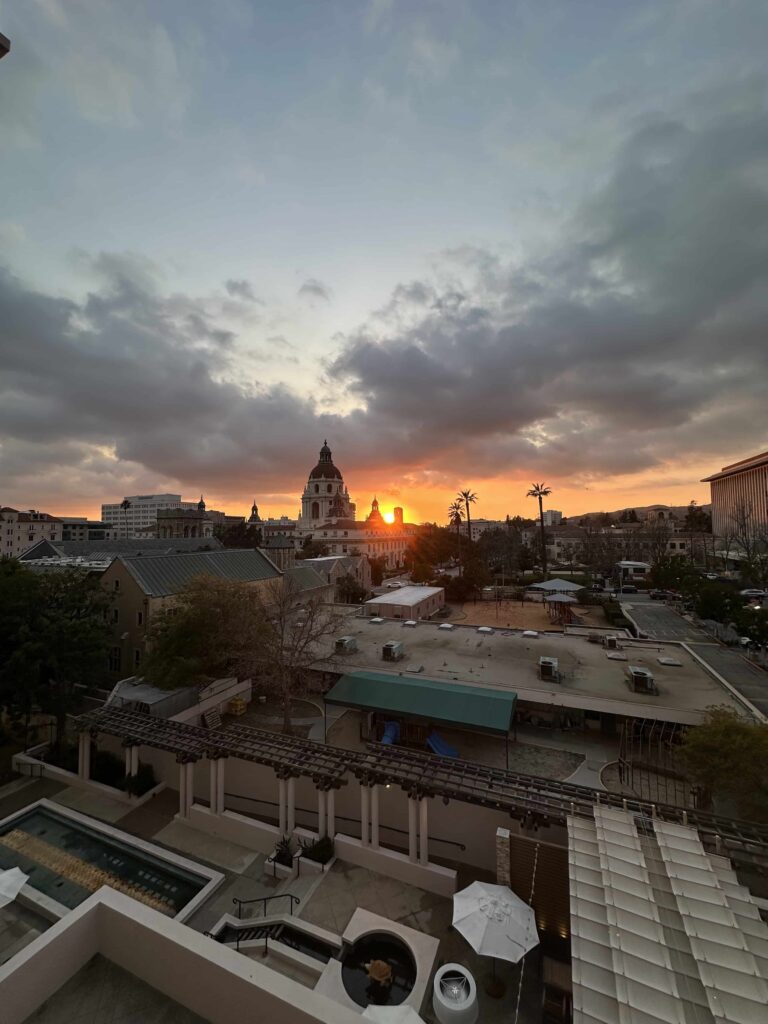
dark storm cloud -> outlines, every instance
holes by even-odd
[[[245,279],[228,279],[225,283],[225,289],[230,296],[252,303],[261,303],[255,294],[249,281]]]
[[[297,293],[298,297],[309,301],[320,300],[329,302],[332,295],[330,288],[322,282],[314,278],[309,278],[302,284]]]
[[[349,415],[319,415],[313,402],[280,385],[263,385],[244,374],[234,332],[219,325],[208,304],[191,296],[162,294],[154,266],[129,255],[101,255],[90,263],[98,284],[81,304],[32,291],[7,272],[0,275],[0,478],[9,488],[31,468],[100,466],[98,452],[109,447],[121,460],[183,483],[236,487],[255,479],[265,491],[295,488],[322,437],[329,436],[345,470],[397,466],[404,476],[427,467],[436,481],[520,472],[585,479],[644,470],[664,462],[763,446],[766,427],[764,385],[768,368],[768,126],[764,106],[734,108],[703,121],[647,119],[629,132],[600,188],[569,223],[549,257],[512,265],[481,249],[466,248],[450,253],[450,282],[414,281],[397,287],[388,303],[345,340],[327,366],[328,382],[359,406]],[[298,293],[307,300],[328,300],[327,286],[308,279]],[[246,298],[243,280],[224,285],[233,298]],[[272,336],[268,353],[280,360],[284,339]]]

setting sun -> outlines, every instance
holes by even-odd
[[[383,514],[384,521],[390,524],[394,522],[394,512],[387,512]]]

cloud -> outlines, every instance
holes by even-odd
[[[768,192],[763,171],[768,161],[768,127],[763,102],[754,99],[710,115],[646,117],[630,125],[593,194],[563,227],[556,245],[541,257],[509,261],[478,247],[457,247],[432,278],[405,282],[358,328],[338,340],[326,363],[326,379],[305,396],[285,383],[263,383],[264,357],[290,381],[296,356],[280,334],[248,352],[237,326],[211,298],[167,292],[158,266],[128,253],[82,258],[95,284],[81,302],[35,291],[8,272],[0,273],[0,470],[5,500],[29,503],[24,490],[43,478],[63,488],[119,491],[127,479],[147,487],[160,480],[184,487],[285,494],[298,491],[322,439],[327,435],[346,474],[380,475],[391,488],[440,487],[487,478],[541,478],[579,487],[617,475],[684,473],[686,464],[766,447],[764,382],[768,371]],[[329,301],[328,286],[309,278],[298,291],[303,300]],[[243,300],[245,280],[233,278],[224,284],[228,296]]]
[[[312,303],[318,300],[326,302],[330,302],[332,295],[330,288],[322,282],[315,278],[308,278],[300,287],[297,293],[299,297]]]
[[[230,296],[252,303],[261,303],[255,294],[249,281],[245,279],[228,279],[225,283],[225,289]]]

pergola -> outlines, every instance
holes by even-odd
[[[528,827],[565,825],[569,816],[592,817],[595,805],[621,808],[642,818],[692,826],[710,849],[764,870],[768,870],[768,826],[620,795],[486,765],[378,744],[369,744],[365,751],[350,751],[301,738],[268,732],[237,724],[210,729],[106,706],[77,718],[80,741],[79,774],[90,777],[90,740],[101,734],[120,738],[126,751],[126,772],[136,774],[139,745],[174,753],[180,766],[180,815],[188,818],[193,800],[192,768],[197,760],[209,759],[211,767],[211,812],[224,814],[224,759],[232,757],[271,767],[280,783],[280,831],[292,832],[295,826],[294,782],[297,777],[310,778],[318,791],[318,834],[335,834],[334,793],[353,775],[361,785],[361,821],[364,845],[378,846],[378,786],[398,786],[409,797],[410,859],[416,860],[416,835],[420,833],[418,860],[426,864],[427,830],[426,826],[427,800],[434,797],[497,808]]]

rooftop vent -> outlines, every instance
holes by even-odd
[[[404,621],[403,621],[402,625],[405,627],[414,628],[418,625],[417,620],[409,619]]]
[[[350,653],[357,650],[357,639],[353,636],[343,636],[336,639],[335,644],[335,654],[343,654]]]
[[[386,661],[401,661],[405,655],[404,644],[396,641],[388,641],[383,645],[382,652],[382,658]]]
[[[558,664],[558,658],[543,656],[539,658],[539,675],[541,679],[554,682],[559,682],[560,678]]]
[[[638,693],[657,694],[658,690],[655,683],[653,675],[650,670],[644,667],[633,665],[628,665],[626,671],[627,682],[631,690]]]

